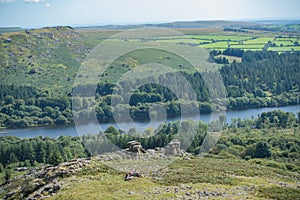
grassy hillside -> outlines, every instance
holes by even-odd
[[[142,177],[134,179],[130,181],[124,181],[125,173],[120,172],[105,166],[105,161],[100,161],[95,157],[89,162],[81,167],[70,172],[74,165],[66,163],[60,166],[54,167],[55,171],[48,168],[48,173],[42,177],[32,179],[31,172],[26,171],[18,174],[21,175],[28,172],[27,178],[16,178],[2,188],[5,191],[10,190],[12,198],[16,198],[19,192],[26,192],[30,196],[40,195],[49,199],[57,199],[61,200],[66,199],[197,199],[201,198],[216,199],[278,199],[291,200],[299,199],[300,195],[299,185],[298,181],[300,177],[299,174],[280,169],[272,168],[263,166],[247,161],[234,159],[193,157],[188,160],[180,158],[170,165],[158,171],[153,171],[146,174],[142,173]],[[39,186],[37,185],[46,185],[41,195],[39,192],[34,192]],[[34,169],[35,176],[39,176],[39,173],[43,173],[43,167]],[[54,186],[58,186],[59,190],[54,192],[50,190]],[[4,193],[0,193],[0,197],[4,197]]]
[[[85,42],[84,37],[79,34],[69,27],[53,27],[51,28],[47,28],[23,31],[21,32],[7,33],[0,35],[0,75],[3,82],[4,83],[20,85],[32,85],[38,88],[57,92],[58,93],[64,93],[70,90],[77,71],[81,63],[85,58],[90,49],[90,48]]]
[[[147,199],[196,199],[205,197],[211,199],[239,199],[243,198],[258,199],[299,199],[300,193],[296,181],[300,179],[299,174],[288,172],[278,169],[261,166],[244,161],[225,159],[199,158],[195,157],[190,160],[184,160],[180,159],[169,166],[157,172],[152,173],[148,176],[128,181],[124,181],[124,174],[105,167],[101,162],[95,160],[89,165],[74,176],[66,178],[58,179],[62,186],[61,190],[55,195],[48,199]]]

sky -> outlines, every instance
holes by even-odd
[[[184,21],[207,20],[233,20],[258,19],[300,19],[300,0],[0,0],[0,27],[21,27],[25,28],[32,27],[38,27],[62,25],[78,26],[85,25],[129,24],[142,23],[154,23],[161,22]]]

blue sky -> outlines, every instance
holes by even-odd
[[[262,19],[269,18],[275,19],[284,18],[300,18],[300,0],[0,0],[0,27],[10,26],[31,27],[38,27],[60,25],[90,25],[141,23],[150,22],[184,21],[201,20],[217,20]]]

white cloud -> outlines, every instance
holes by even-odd
[[[0,3],[10,3],[15,2],[15,0],[0,0]]]
[[[23,0],[27,3],[38,3],[43,1],[45,0]]]
[[[45,5],[46,7],[50,7],[50,3],[46,3]]]

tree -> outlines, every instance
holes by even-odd
[[[115,127],[111,126],[107,128],[104,133],[108,134],[117,135],[119,134],[119,132]]]
[[[269,145],[267,145],[269,144],[263,141],[261,141],[257,143],[256,146],[254,153],[254,158],[267,158],[271,156],[271,150]]]
[[[61,115],[55,120],[55,124],[67,124],[68,122],[68,120],[66,119],[67,118],[62,115]]]
[[[9,158],[9,163],[14,163],[18,162],[18,159],[14,152],[11,152]]]
[[[4,168],[2,163],[0,163],[0,172],[1,174],[4,170]]]
[[[7,168],[4,170],[4,178],[6,183],[8,183],[8,182],[11,177],[11,170]]]
[[[5,95],[4,101],[5,105],[9,104],[13,104],[15,100],[13,96],[7,95],[6,97]]]
[[[50,156],[48,160],[48,163],[53,165],[57,165],[62,162],[63,162],[63,159],[61,155],[58,150],[55,150]]]

